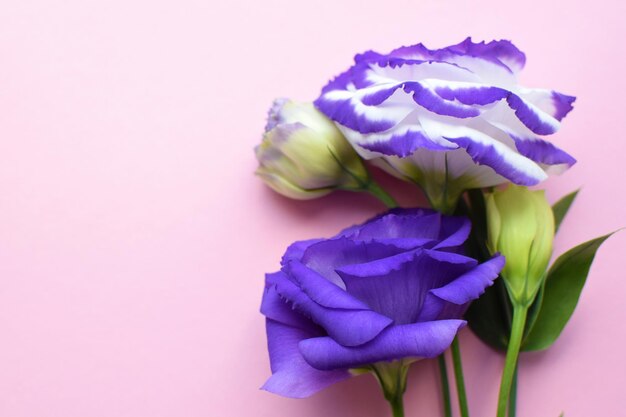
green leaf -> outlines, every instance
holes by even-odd
[[[471,304],[465,316],[471,330],[486,344],[497,350],[506,351],[510,331],[512,310],[504,284],[501,279],[497,279],[491,287],[487,288],[485,293]],[[467,191],[469,207],[461,200],[459,214],[471,217],[472,230],[466,245],[466,254],[483,262],[491,257],[486,247],[486,213],[483,192],[478,189]]]
[[[555,224],[555,233],[557,232],[564,218],[577,195],[580,190],[576,190],[560,199],[558,202],[553,205],[552,209],[554,214]]]
[[[509,337],[511,326],[511,319],[512,309],[501,278],[498,278],[491,287],[487,288],[484,294],[478,299],[473,302],[466,313],[465,317],[471,330],[485,343],[494,349],[501,351],[507,351]]]
[[[500,277],[491,288],[490,286],[480,298],[472,303],[465,316],[471,330],[485,343],[494,349],[505,352],[508,348],[509,336],[511,332],[511,323],[513,311],[513,307],[503,282]],[[529,310],[524,331],[524,341],[532,330],[540,311],[543,299],[543,294],[544,290],[542,286]]]
[[[470,204],[471,210],[468,214],[471,218],[474,232],[478,232],[480,238],[486,241],[486,207],[483,192],[479,189],[472,189],[467,192],[468,199]]]
[[[606,239],[612,235],[612,233],[586,242],[575,247],[559,257],[550,269],[545,284],[541,308],[534,324],[522,347],[522,351],[533,351],[546,349],[554,343],[569,320],[576,306],[597,250]]]

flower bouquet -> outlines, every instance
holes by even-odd
[[[554,236],[576,195],[575,191],[550,207],[543,190],[529,190],[553,173],[561,173],[576,162],[572,156],[543,138],[556,132],[565,116],[571,111],[575,98],[555,91],[518,86],[516,75],[525,65],[525,55],[509,41],[477,42],[468,39],[456,45],[432,51],[421,44],[398,48],[387,54],[370,51],[357,55],[353,65],[328,83],[314,103],[300,103],[285,99],[276,100],[269,113],[263,141],[257,148],[258,176],[279,193],[295,199],[312,199],[339,190],[371,193],[389,208],[360,225],[348,227],[332,237],[296,241],[286,250],[277,272],[266,275],[261,311],[265,318],[272,374],[262,388],[286,397],[305,398],[332,384],[356,375],[371,374],[377,379],[395,417],[404,416],[403,400],[409,367],[418,360],[438,360],[444,414],[452,416],[445,350],[450,349],[460,413],[464,417],[469,415],[457,332],[467,325],[480,339],[505,356],[496,415],[515,417],[518,358],[521,352],[547,349],[556,340],[573,313],[597,249],[609,235],[586,242],[566,252],[550,265]],[[402,208],[370,175],[371,165],[420,187],[430,203],[431,208]]]

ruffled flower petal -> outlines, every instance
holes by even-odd
[[[293,260],[284,268],[287,273],[305,294],[318,304],[324,307],[338,309],[365,310],[371,309],[366,304],[350,295],[345,289],[333,283],[315,271],[305,266],[300,262]]]
[[[310,246],[305,252],[302,258],[301,262],[309,268],[317,272],[338,286],[343,287],[343,283],[335,271],[339,268],[345,265],[365,263],[395,255],[404,251],[404,249],[385,242],[370,242],[360,241],[340,236],[340,237],[323,241]]]
[[[425,321],[446,319],[460,317],[464,314],[469,302],[478,299],[484,292],[487,287],[491,286],[503,267],[505,260],[503,256],[496,256],[488,261],[477,266],[454,280],[443,286],[429,290],[424,301],[418,321]]]
[[[268,319],[266,324],[272,376],[263,384],[262,389],[282,396],[294,398],[302,398],[307,397],[327,387],[350,377],[350,373],[344,369],[328,371],[321,371],[314,368],[305,361],[298,346],[301,341],[311,338],[312,334],[304,330],[296,328]]]
[[[559,148],[555,145],[547,141],[537,138],[522,138],[511,135],[520,154],[538,163],[552,166],[553,165],[563,165],[570,167],[576,163],[576,159],[563,150]]]
[[[405,324],[417,321],[426,295],[431,289],[443,286],[458,276],[462,275],[476,264],[475,260],[456,254],[419,249],[365,264],[358,264],[345,266],[337,271],[345,283],[346,291],[369,306],[373,310],[385,316],[393,319],[395,324]]]
[[[305,330],[312,334],[320,334],[324,332],[307,317],[299,313],[283,298],[279,294],[276,289],[275,281],[279,279],[277,275],[282,275],[282,272],[266,275],[266,287],[262,299],[260,311],[265,317],[279,323]]]
[[[462,320],[441,320],[435,321],[393,326],[388,329],[373,341],[365,345],[353,348],[343,346],[328,336],[303,340],[299,344],[299,348],[306,362],[316,369],[331,371],[331,370],[353,368],[382,361],[388,361],[405,358],[432,358],[442,353],[451,344],[459,329],[467,323]]]
[[[291,244],[287,249],[281,260],[281,265],[285,265],[292,260],[300,260],[308,247],[323,240],[324,239],[312,239],[308,240],[298,241]]]
[[[511,72],[518,72],[524,67],[526,60],[525,54],[509,41],[505,40],[492,41],[488,43],[483,42],[474,43],[469,36],[461,43],[444,48],[433,50],[429,49],[422,44],[399,48],[391,52],[392,56],[412,57],[432,60],[453,62],[463,57],[467,57],[478,58],[504,67]]]
[[[382,330],[392,324],[393,320],[371,310],[361,309],[356,310],[352,309],[332,308],[325,307],[315,302],[301,289],[289,279],[287,275],[278,273],[271,276],[272,280],[271,284],[275,285],[276,292],[299,312],[306,317],[310,318],[313,322],[320,326],[332,337],[340,343],[347,346],[356,346],[368,342],[378,335]]]

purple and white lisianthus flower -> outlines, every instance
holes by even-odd
[[[433,51],[420,44],[396,49],[386,55],[371,51],[356,56],[354,65],[327,84],[314,105],[333,120],[364,159],[374,160],[394,175],[416,182],[423,187],[433,205],[439,208],[452,205],[464,190],[495,185],[509,181],[519,185],[534,185],[545,179],[548,173],[561,171],[576,163],[573,157],[541,137],[555,133],[559,128],[561,120],[571,111],[575,98],[547,89],[526,88],[517,84],[516,76],[525,64],[525,55],[509,41],[499,41],[475,43],[469,38],[459,44]]]
[[[444,216],[437,212],[421,209],[394,209],[363,224],[345,229],[333,238],[302,241],[292,244],[283,256],[281,271],[267,275],[261,311],[265,315],[272,375],[262,388],[287,397],[306,397],[365,368],[374,371],[379,378],[398,361],[403,364],[422,358],[431,358],[440,354],[450,345],[458,331],[465,323],[461,318],[470,302],[479,297],[497,276],[504,264],[504,257],[497,256],[482,264],[462,254],[462,246],[469,234],[470,224],[466,218]]]

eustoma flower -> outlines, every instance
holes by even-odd
[[[256,173],[274,190],[288,197],[296,199],[312,199],[329,193],[338,188],[358,190],[369,184],[369,176],[360,158],[333,123],[316,109],[311,103],[300,103],[285,99],[277,99],[268,113],[268,120],[262,142],[255,150],[259,165]]]
[[[479,297],[497,276],[504,263],[504,258],[498,255],[482,264],[462,254],[462,246],[470,230],[469,220],[459,217],[447,217],[431,210],[417,209],[395,209],[363,224],[345,229],[333,238],[297,242],[289,247],[282,260],[281,271],[267,275],[261,310],[266,317],[268,344],[273,375],[264,386],[266,390],[289,397],[305,397],[365,369],[376,373],[390,402],[397,401],[404,392],[407,364],[417,359],[435,357],[446,349],[465,322],[461,318],[469,302]]]
[[[436,208],[450,209],[464,190],[495,185],[509,181],[519,185],[534,185],[545,179],[550,171],[562,171],[576,162],[573,157],[541,137],[555,133],[559,129],[561,120],[570,112],[575,98],[547,89],[525,88],[517,84],[516,75],[525,65],[525,55],[509,41],[495,41],[488,43],[474,43],[469,38],[460,44],[437,50],[430,50],[421,44],[399,48],[386,55],[370,51],[356,56],[354,65],[326,85],[315,103],[317,108],[333,120],[359,153],[366,159],[373,159],[393,174],[420,184]]]

